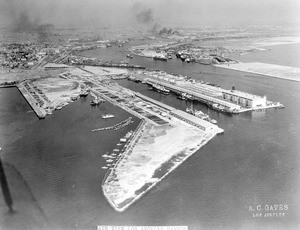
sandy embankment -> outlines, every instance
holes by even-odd
[[[141,132],[137,140],[132,147],[127,150],[122,160],[120,160],[115,168],[106,179],[103,185],[103,190],[104,194],[112,206],[118,211],[123,211],[143,195],[147,191],[154,186],[169,173],[196,151],[204,144],[213,137],[217,133],[206,133],[197,128],[182,122],[176,122],[172,128],[168,126],[156,126],[150,125]],[[173,157],[182,152],[186,152],[186,158],[173,166],[167,174],[160,178],[153,178],[154,173],[165,163]]]
[[[241,63],[225,65],[214,65],[221,68],[223,68],[230,69],[239,71],[246,72],[272,77],[288,80],[295,81],[300,81],[300,68],[270,64],[257,62],[254,62],[250,63]]]

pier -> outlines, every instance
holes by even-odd
[[[133,123],[132,118],[133,117],[129,117],[129,118],[113,126],[107,127],[102,128],[94,129],[91,131],[94,132],[108,130],[115,130],[115,131],[120,129],[121,128],[122,128],[132,123]]]
[[[45,118],[46,114],[46,112],[43,108],[39,106],[37,102],[27,90],[24,86],[23,83],[21,83],[17,85],[17,89],[18,88],[20,92],[26,100],[33,110],[38,117],[40,119],[41,119]]]
[[[122,154],[113,168],[109,169],[102,183],[102,189],[106,199],[116,211],[121,212],[127,209],[130,205],[138,200],[152,188],[180,165],[216,135],[224,132],[224,130],[213,124],[204,120],[150,98],[139,93],[135,93],[116,84],[110,84],[105,87],[100,85],[95,89],[99,94],[107,100],[133,114],[137,114],[143,121],[136,131]],[[164,169],[164,165],[172,163],[171,167],[163,171],[163,174],[158,177],[154,176],[156,171]],[[183,156],[175,162],[171,160],[179,154]]]
[[[213,86],[198,82],[192,82],[180,79],[177,80],[175,76],[168,75],[166,76],[162,76],[155,74],[148,74],[146,80],[147,83],[151,85],[159,85],[164,87],[177,94],[182,94],[184,93],[192,97],[192,99],[197,100],[208,105],[213,109],[223,112],[230,113],[239,113],[248,111],[272,108],[282,108],[283,106],[279,103],[267,101],[267,99],[264,95],[263,97],[239,91],[234,89],[230,90],[223,89],[219,87]]]

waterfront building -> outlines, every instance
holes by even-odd
[[[224,99],[232,101],[234,103],[239,105],[243,107],[255,108],[256,107],[263,107],[267,105],[267,101],[266,96],[263,97],[247,93],[235,90],[230,90],[232,91],[227,90],[223,90],[222,92],[223,96]]]
[[[207,131],[215,129],[216,126],[212,124],[211,123],[199,118],[185,112],[181,110],[173,109],[175,110],[170,111],[170,115],[171,115],[177,118],[200,129],[204,131]]]

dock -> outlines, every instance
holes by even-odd
[[[17,89],[18,88],[20,92],[26,100],[33,110],[38,117],[40,119],[41,119],[45,118],[46,114],[46,112],[43,108],[39,106],[37,102],[26,89],[23,84],[24,83],[21,83],[17,85]]]
[[[158,85],[162,86],[171,91],[179,95],[186,94],[190,96],[193,100],[197,100],[208,105],[213,109],[219,111],[233,114],[256,110],[274,108],[281,108],[284,106],[277,102],[273,102],[267,101],[266,96],[260,96],[236,90],[237,89],[228,90],[221,88],[217,86],[211,85],[194,80],[188,81],[188,80],[164,73],[158,73],[154,72],[146,75],[146,80],[147,84],[152,85]]]

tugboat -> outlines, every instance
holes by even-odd
[[[133,76],[129,76],[127,79],[138,83],[142,81]]]
[[[195,116],[200,118],[204,120],[206,120],[210,117],[208,115],[199,110],[194,110],[194,114]]]
[[[100,104],[100,100],[96,99],[92,100],[90,102],[91,107],[92,106],[99,105]]]
[[[76,97],[78,96],[74,95],[72,97],[71,95],[71,100],[74,101],[78,98]]]
[[[86,89],[82,89],[79,95],[81,96],[79,97],[86,97],[88,95],[88,91]]]
[[[208,115],[203,112],[199,110],[195,110],[193,107],[193,103],[190,108],[188,107],[186,108],[186,112],[195,116],[202,119],[203,120],[207,121],[211,123],[215,124],[218,122],[215,120],[210,118],[209,115]]]
[[[186,100],[187,99],[184,94],[185,93],[182,93],[176,97],[181,100]]]
[[[218,104],[214,104],[213,103],[212,108],[218,111],[225,112],[227,112],[224,106]]]
[[[188,57],[187,56],[183,54],[183,55],[180,56],[180,58],[182,61],[186,61],[184,60]]]
[[[82,97],[86,97],[88,94],[88,92],[86,91],[84,91],[80,93],[81,98]]]
[[[212,119],[210,117],[208,121],[213,124],[216,124],[218,122],[214,119]]]
[[[126,139],[127,137],[127,139],[132,136],[133,132],[132,130],[128,132],[125,136]]]
[[[100,105],[98,104],[103,103],[106,101],[100,98],[96,98],[92,100],[91,99],[90,103],[91,106]]]
[[[192,96],[186,93],[182,93],[178,96],[177,97],[178,99],[183,100],[191,100],[194,98]]]
[[[281,109],[285,108],[286,107],[282,104],[278,102],[277,105],[278,103],[278,108]]]

